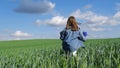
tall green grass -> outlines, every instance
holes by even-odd
[[[42,39],[38,40],[24,40],[16,41],[18,40],[12,41],[1,41],[0,44],[0,68],[120,68],[120,39],[94,39],[88,40],[84,43],[85,45],[85,49],[81,48],[78,51],[78,56],[76,57],[70,57],[66,59],[65,56],[60,54],[61,45],[61,41],[57,39]]]

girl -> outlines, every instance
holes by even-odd
[[[68,19],[66,26],[66,28],[62,31],[60,33],[60,38],[62,41],[62,47],[65,52],[67,55],[71,55],[72,53],[73,56],[77,56],[77,54],[76,54],[78,49],[81,47],[85,48],[84,47],[83,41],[84,43],[85,41],[85,40],[83,36],[80,31],[80,28],[79,28],[75,19],[76,18],[72,16],[71,15]]]

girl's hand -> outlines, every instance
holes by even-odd
[[[84,32],[83,30],[83,36],[87,37],[85,36],[87,36],[87,32]]]

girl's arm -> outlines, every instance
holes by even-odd
[[[79,31],[79,35],[78,39],[84,42],[85,42],[86,39],[85,38],[83,35],[84,34],[80,32],[82,31]]]
[[[66,34],[66,30],[64,30],[60,32],[60,39],[63,41],[65,38]]]

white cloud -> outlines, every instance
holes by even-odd
[[[15,40],[21,40],[21,38],[14,38],[16,39],[12,39]]]
[[[89,20],[95,23],[99,24],[103,24],[107,21],[105,20],[108,20],[108,17],[104,16],[93,15],[92,17],[87,20]]]
[[[113,26],[118,25],[120,24],[119,20],[120,22],[120,11],[116,12],[113,16],[110,17],[102,15],[99,15],[91,11],[81,12],[79,9],[74,12],[70,14],[81,20],[85,20],[87,24],[91,25],[92,26],[98,26],[109,25]]]
[[[38,26],[44,23],[40,20],[38,18],[35,22],[36,25]]]
[[[84,6],[84,9],[87,9],[92,8],[92,5],[90,4],[88,4]]]
[[[94,13],[90,11],[84,12],[84,13],[79,10],[81,9],[78,9],[69,15],[74,16],[79,19],[89,19],[92,15],[93,17]]]
[[[39,1],[27,0],[21,0],[20,5],[15,9],[14,10],[15,12],[24,13],[37,13],[41,14],[46,13],[52,10],[53,10],[54,6],[55,8],[55,3],[50,2],[46,0],[41,0],[43,1],[39,0],[41,1],[37,0]]]
[[[119,11],[120,11],[120,3],[116,3],[116,10]]]
[[[33,36],[31,34],[24,32],[23,32],[19,30],[16,31],[16,32],[12,34],[12,36],[19,37],[28,37]]]
[[[93,31],[105,31],[105,29],[103,28],[96,28],[94,27],[90,29]]]
[[[119,18],[120,20],[120,11],[119,11],[112,17],[115,18]]]
[[[111,19],[107,20],[108,25],[115,26],[120,24],[120,22],[118,20],[114,19]]]
[[[45,20],[41,20],[37,19],[35,22],[36,26],[37,25],[45,24],[55,26],[65,25],[67,21],[67,18],[66,18],[62,16],[55,16],[50,19]]]
[[[119,20],[120,22],[120,12],[116,12],[114,15],[110,17],[102,15],[99,15],[91,11],[81,12],[80,9],[75,10],[77,11],[72,12],[69,16],[71,16],[71,15],[76,17],[76,18],[80,20],[84,20],[84,26],[88,26],[87,27],[83,27],[83,29],[85,29],[93,31],[106,31],[110,30],[109,31],[112,29],[108,30],[110,29],[105,27],[106,26],[112,26],[119,25],[120,24]],[[50,19],[43,20],[37,19],[35,23],[37,24],[35,25],[39,25],[43,24],[57,26],[66,25],[67,19],[69,19],[63,16],[55,16]],[[83,24],[80,25],[83,26]]]
[[[71,15],[76,17],[77,18],[81,20],[85,20],[93,23],[90,24],[96,24],[94,25],[98,24],[96,25],[101,25],[105,23],[107,23],[105,22],[109,19],[108,18],[107,16],[98,15],[91,11],[81,12],[79,9],[75,11],[76,12],[71,13]]]
[[[108,18],[110,19],[106,22],[108,22],[112,25],[114,26],[115,25],[119,25],[120,23],[120,11],[118,11],[111,17],[113,18]]]
[[[65,25],[67,21],[67,18],[66,18],[62,16],[56,16],[46,21],[47,24],[54,25],[58,25],[56,26],[61,25]]]

